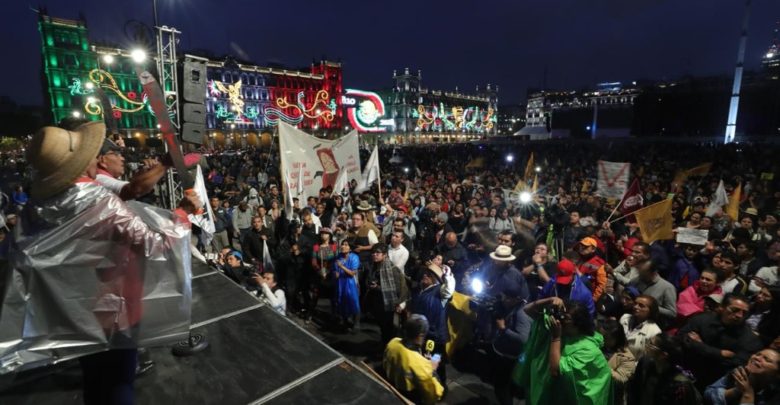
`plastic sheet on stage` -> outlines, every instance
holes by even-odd
[[[191,291],[190,234],[189,225],[175,217],[172,212],[137,202],[123,202],[115,195],[94,183],[79,183],[39,206],[29,205],[23,214],[15,236],[15,246],[0,271],[0,301],[0,374],[51,364],[110,349],[162,345],[185,339],[189,333],[192,295]]]

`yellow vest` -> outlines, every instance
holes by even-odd
[[[411,350],[404,346],[400,338],[394,338],[388,344],[384,352],[383,367],[388,381],[401,392],[415,392],[424,404],[433,404],[440,400],[444,392],[443,386],[434,375],[434,370],[430,360],[426,358],[416,351]]]

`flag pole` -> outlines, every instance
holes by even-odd
[[[621,205],[623,201],[625,198],[626,193],[621,199],[612,211],[606,221],[607,222],[609,222],[617,210]]]

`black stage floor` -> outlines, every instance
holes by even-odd
[[[398,399],[384,386],[332,349],[288,319],[276,313],[221,274],[211,271],[206,266],[193,263],[193,295],[192,330],[207,337],[211,347],[192,357],[174,357],[169,348],[150,348],[151,357],[156,363],[156,369],[136,381],[137,404],[238,404],[261,403],[296,404],[348,404],[371,403],[380,404],[399,403]],[[82,404],[78,361],[0,379],[0,404]]]

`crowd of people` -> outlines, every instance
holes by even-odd
[[[692,143],[656,144],[638,142],[550,143],[523,145],[462,144],[408,147],[399,151],[404,160],[390,163],[390,149],[381,149],[381,180],[366,192],[355,192],[356,182],[343,194],[324,187],[318,195],[294,197],[291,209],[286,207],[277,151],[252,147],[237,151],[206,151],[201,162],[216,230],[212,236],[194,228],[198,246],[228,277],[250,290],[283,316],[296,316],[347,333],[359,330],[363,321],[377,324],[381,332],[373,353],[383,358],[384,377],[406,396],[419,403],[434,403],[447,394],[446,366],[467,351],[483,352],[491,360],[491,378],[499,404],[525,397],[528,404],[660,404],[671,401],[681,404],[780,404],[780,226],[780,192],[775,147],[755,144],[728,145]],[[666,240],[645,241],[633,216],[611,221],[618,201],[598,197],[596,160],[631,162],[631,178],[639,179],[645,205],[671,198],[675,227],[706,230],[707,242],[699,245]],[[709,209],[720,179],[729,194],[741,189],[739,216],[731,219],[721,208]],[[714,163],[709,171],[675,184],[676,173],[706,162]],[[521,201],[514,190],[531,188],[535,182],[532,201]],[[525,161],[533,152],[535,180],[528,178]],[[15,193],[8,214],[27,199]],[[329,311],[318,311],[318,302],[328,299]]]

